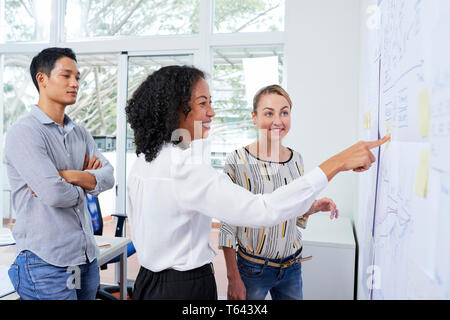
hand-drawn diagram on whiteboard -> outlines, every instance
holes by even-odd
[[[375,113],[378,117],[378,138],[390,132],[392,136],[391,141],[379,148],[376,169],[361,177],[359,233],[359,273],[373,282],[364,296],[371,299],[450,299],[450,204],[450,42],[450,0],[383,0],[378,3],[381,14],[381,21],[377,36],[380,40],[368,45],[367,52],[379,52],[379,75],[374,72],[375,67],[368,58],[363,59],[365,74],[362,112],[365,116],[377,96],[379,102]],[[374,132],[368,127],[364,127],[363,138],[373,140]],[[372,246],[366,246],[361,241],[365,236],[372,242]],[[371,266],[374,271],[367,277],[366,268]],[[367,31],[367,38],[372,37],[373,31]],[[378,89],[373,85],[378,81]],[[370,227],[373,235],[370,239]]]

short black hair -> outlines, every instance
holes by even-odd
[[[68,48],[64,48],[52,47],[43,50],[37,55],[33,58],[30,67],[30,73],[34,84],[39,93],[39,87],[36,78],[37,73],[42,72],[49,76],[54,67],[56,61],[62,57],[66,57],[70,58],[77,63],[76,56],[72,49]]]
[[[164,143],[176,143],[180,141],[172,141],[172,135],[175,130],[179,128],[180,120],[180,110],[186,118],[191,110],[189,103],[194,85],[200,80],[205,78],[204,72],[194,67],[186,66],[167,66],[160,69],[149,75],[143,83],[134,92],[125,109],[128,121],[134,133],[134,140],[136,147],[136,154],[144,153],[147,163],[156,158]]]

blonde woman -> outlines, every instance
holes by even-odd
[[[302,242],[301,233],[297,226],[305,228],[308,216],[319,211],[331,211],[331,218],[338,217],[338,211],[332,199],[323,198],[314,202],[308,212],[298,212],[298,217],[294,217],[279,224],[268,228],[254,228],[238,226],[222,223],[219,236],[219,247],[223,249],[227,267],[228,287],[227,297],[231,300],[238,299],[263,300],[270,290],[272,300],[296,299],[302,300],[302,283],[301,266]],[[259,133],[258,140],[229,154],[224,169],[233,182],[256,194],[270,193],[282,186],[287,184],[303,175],[303,160],[299,153],[283,145],[282,140],[290,130],[292,101],[286,91],[278,85],[272,85],[260,89],[254,97],[252,117]]]

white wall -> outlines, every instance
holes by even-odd
[[[287,145],[302,153],[306,171],[320,164],[331,156],[358,141],[358,110],[360,39],[360,0],[286,0],[286,46],[285,50],[286,58],[287,90],[293,100],[292,128],[285,141]],[[346,172],[338,175],[321,195],[334,199],[342,215],[353,219],[356,214],[358,197],[358,182],[357,173]]]

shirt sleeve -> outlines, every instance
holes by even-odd
[[[102,165],[101,169],[93,170],[85,170],[85,172],[88,172],[93,175],[96,179],[96,187],[92,190],[86,190],[86,192],[92,195],[97,196],[102,192],[112,188],[115,182],[114,175],[114,169],[108,160],[103,155],[98,149],[94,140],[84,127],[83,129],[85,135],[87,148],[86,153],[89,154],[89,158],[95,156],[101,161]]]
[[[268,227],[297,216],[299,212],[307,212],[316,197],[328,184],[327,177],[318,166],[310,172],[288,184],[277,189],[273,193],[265,194],[254,194],[242,187],[234,184],[226,174],[216,172],[209,164],[195,163],[191,160],[191,149],[186,149],[177,159],[173,159],[171,166],[171,174],[175,196],[181,208],[189,212],[204,214],[235,226],[243,226],[259,228]]]
[[[58,171],[54,164],[49,157],[44,142],[40,137],[40,132],[25,125],[15,124],[8,132],[5,143],[5,160],[13,167],[28,186],[44,204],[53,207],[59,207],[63,208],[74,207],[82,203],[84,199],[84,193],[82,188],[68,183],[60,176]]]
[[[237,227],[229,224],[225,222],[221,222],[221,225],[219,233],[218,242],[218,248],[221,249],[224,247],[227,247],[235,249],[236,247],[236,241]],[[236,182],[235,173],[235,163],[232,163],[232,159],[229,155],[224,166],[224,173],[230,177],[230,181],[234,183]]]

